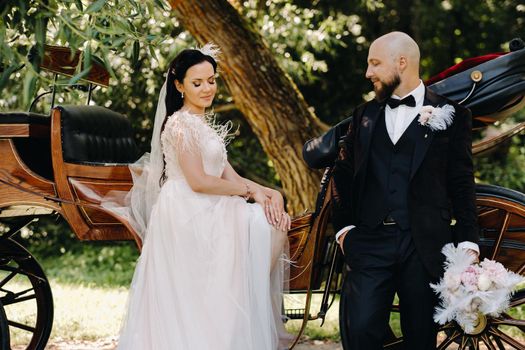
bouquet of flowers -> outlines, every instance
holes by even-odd
[[[472,333],[478,324],[480,315],[488,315],[496,317],[509,308],[509,301],[517,284],[523,281],[523,277],[506,269],[502,264],[492,260],[484,259],[480,264],[475,264],[475,258],[465,250],[456,247],[452,244],[448,244],[443,247],[442,252],[446,258],[444,275],[439,283],[430,285],[440,298],[440,305],[436,309],[434,316],[435,323],[444,324],[454,319],[463,329],[467,333]]]

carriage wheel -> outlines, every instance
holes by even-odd
[[[9,350],[10,348],[10,340],[9,327],[7,317],[4,309],[0,302],[0,350]]]
[[[0,301],[4,308],[9,327],[11,343],[26,344],[26,350],[37,350],[44,349],[51,331],[53,316],[53,303],[51,291],[48,281],[41,267],[32,255],[24,248],[10,238],[0,238]]]
[[[476,187],[476,197],[478,212],[478,220],[480,231],[480,241],[481,259],[487,258],[499,261],[508,269],[521,274],[525,274],[525,195],[515,191],[495,186],[481,185]],[[483,349],[494,350],[516,349],[525,350],[525,302],[525,287],[514,294],[511,300],[510,310],[506,313],[497,318],[492,317],[480,318],[478,328],[471,334],[467,334],[453,321],[441,327],[438,339],[438,350],[452,349],[465,350]],[[383,348],[391,350],[403,349],[402,338],[396,334],[390,329],[388,338]],[[399,307],[395,304],[392,309],[392,314],[399,313]],[[341,295],[341,306],[344,302],[344,295]],[[343,313],[340,317],[346,317]],[[344,334],[340,335],[344,338]]]

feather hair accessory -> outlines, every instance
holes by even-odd
[[[218,58],[221,53],[221,49],[215,44],[211,42],[209,42],[202,47],[198,47],[192,48],[199,51],[203,54],[211,57],[217,62],[219,61]]]

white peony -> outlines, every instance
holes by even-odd
[[[488,275],[484,273],[480,275],[479,274],[477,286],[480,291],[486,291],[491,287],[492,283],[492,282]]]

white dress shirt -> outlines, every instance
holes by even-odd
[[[421,80],[420,83],[416,88],[406,95],[401,97],[392,94],[392,99],[402,99],[410,95],[414,97],[416,104],[413,108],[406,105],[401,105],[393,109],[390,106],[386,105],[385,112],[385,122],[388,134],[393,144],[396,144],[411,123],[418,115],[420,110],[423,105],[425,92],[425,86]]]
[[[396,144],[412,122],[419,114],[424,102],[425,90],[425,86],[421,80],[420,83],[416,88],[406,95],[401,97],[392,94],[392,98],[397,99],[402,99],[413,94],[416,104],[413,108],[406,105],[401,105],[395,108],[386,105],[385,110],[385,122],[388,134],[393,144]],[[459,243],[458,247],[465,249],[471,249],[479,253],[479,246],[472,242],[467,241]],[[349,225],[338,231],[335,236],[336,242],[339,242],[339,238],[345,233],[356,227],[353,225]]]

